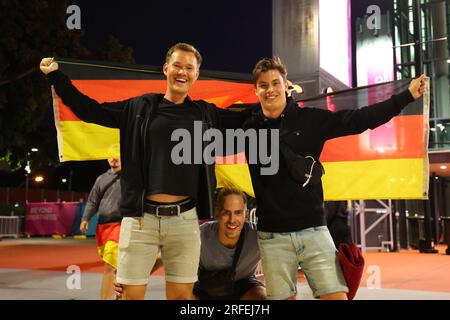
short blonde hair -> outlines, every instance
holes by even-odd
[[[166,63],[168,63],[172,55],[176,50],[180,50],[193,53],[195,55],[198,65],[199,69],[202,63],[202,57],[198,50],[192,45],[187,43],[177,43],[170,48],[166,54]]]
[[[225,187],[220,190],[217,196],[216,204],[216,208],[219,212],[224,209],[224,206],[225,198],[230,195],[235,195],[240,196],[243,200],[245,209],[247,206],[247,198],[245,193],[239,189],[235,187],[229,186],[231,187]]]

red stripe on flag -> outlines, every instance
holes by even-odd
[[[100,103],[105,102],[111,102],[124,100],[151,92],[158,93],[164,93],[166,89],[166,80],[72,80],[73,84],[84,94],[96,100]],[[190,93],[190,97],[195,100],[199,99],[212,100],[219,107],[224,108],[236,102],[249,103],[256,103],[257,99],[254,93],[253,85],[242,83],[236,83],[212,80],[198,80],[191,89]],[[79,121],[79,118],[66,106],[60,101],[60,121]]]
[[[398,116],[394,118],[388,123],[373,130],[369,130],[359,135],[355,135],[338,138],[327,141],[320,160],[324,162],[358,161],[384,159],[392,159],[423,158],[423,130],[418,129],[423,127],[423,116],[417,115],[411,115],[409,116]]]
[[[120,231],[120,225],[121,225],[118,221],[117,223],[113,223],[97,224],[96,234],[96,238],[97,246],[101,247],[105,245],[107,241],[113,241],[118,243],[119,239]]]

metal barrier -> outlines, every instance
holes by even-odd
[[[361,245],[360,246],[363,253],[368,249],[377,249],[382,250],[386,249],[393,250],[393,243],[394,239],[392,223],[392,200],[382,201],[384,200],[374,200],[377,202],[372,205],[378,204],[376,207],[369,207],[366,205],[366,201],[362,200],[354,201],[354,216],[355,218],[359,216],[359,228]],[[379,224],[384,220],[387,221],[388,235],[388,241],[380,241],[380,246],[376,246],[368,247],[366,244],[366,238],[369,232],[370,232]],[[366,215],[368,216],[372,214],[376,214],[381,215],[373,222],[371,222],[370,226],[366,226]]]
[[[19,217],[17,216],[0,216],[0,237],[13,237],[18,238],[19,234]]]
[[[249,217],[249,221],[255,224],[257,224],[256,208],[254,208],[250,210]]]

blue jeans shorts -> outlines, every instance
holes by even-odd
[[[281,233],[263,232],[258,230],[258,243],[262,260],[268,299],[277,300],[285,299],[297,294],[297,277],[298,265],[303,270],[309,285],[312,290],[314,297],[318,298],[324,295],[340,292],[349,292],[346,284],[338,258],[338,252],[334,244],[328,229],[325,225],[302,230],[297,232]]]

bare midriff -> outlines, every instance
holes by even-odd
[[[173,195],[160,193],[160,194],[147,195],[146,199],[153,201],[164,203],[172,203],[184,200],[190,197],[188,196]]]

